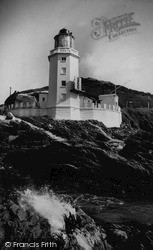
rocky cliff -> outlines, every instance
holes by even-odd
[[[46,117],[4,120],[0,119],[0,196],[1,208],[0,240],[4,250],[5,241],[15,242],[40,243],[35,247],[42,249],[41,242],[54,242],[59,246],[54,249],[133,249],[152,249],[153,245],[153,212],[152,197],[153,177],[152,126],[153,122],[152,111],[125,109],[123,113],[123,123],[121,128],[107,129],[102,123],[95,121],[72,121],[56,120]],[[19,245],[25,249],[30,249],[30,245]]]

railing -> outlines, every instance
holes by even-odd
[[[112,105],[106,104],[96,104],[92,102],[86,102],[88,103],[84,103],[83,106],[79,107],[82,109],[100,109],[109,110],[116,111],[120,112],[121,110],[119,106]],[[9,108],[14,109],[18,109],[18,108],[22,109],[27,108],[38,108],[42,107],[40,108],[45,108],[47,105],[46,106],[41,104],[38,102],[35,102],[31,103],[19,103],[11,104],[9,107]]]
[[[27,109],[30,108],[45,108],[47,106],[47,102],[43,103],[37,102],[30,103],[26,102],[28,103],[24,103],[20,102],[22,103],[17,102],[14,104],[9,105],[9,108],[12,109],[20,109],[24,108],[22,109],[27,108]]]
[[[78,56],[78,51],[72,48],[56,48],[58,49],[54,49],[50,51],[50,55],[52,55],[56,53],[72,53]]]
[[[90,103],[84,103],[82,107],[80,108],[87,109],[85,108],[90,109],[88,108],[96,109],[100,109],[111,110],[120,112],[120,110],[121,110],[119,106],[112,105],[106,104],[95,104],[92,102],[88,102]]]
[[[37,106],[37,103],[36,102],[30,103],[26,102],[28,103],[21,103],[23,102],[19,103],[16,102],[15,104],[12,104],[8,107],[12,109],[25,108],[33,108]]]

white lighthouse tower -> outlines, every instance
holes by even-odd
[[[74,37],[71,32],[64,28],[59,31],[59,34],[54,37],[55,41],[54,49],[50,51],[50,54],[48,58],[50,63],[49,80],[49,90],[47,106],[48,113],[52,118],[61,119],[73,119],[80,120],[80,107],[79,96],[71,92],[74,87],[75,81],[79,76],[79,58],[78,51],[74,49]]]

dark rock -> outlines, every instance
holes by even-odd
[[[20,209],[17,214],[20,221],[22,221],[26,220],[26,212]]]
[[[12,120],[14,116],[13,115],[11,112],[7,112],[6,119],[7,120]]]
[[[34,213],[34,211],[24,211],[19,205],[15,196],[10,197],[10,192],[15,189],[24,189],[24,186],[36,186],[39,188],[46,184],[58,192],[62,192],[66,194],[76,195],[76,193],[89,193],[87,199],[91,199],[90,194],[102,196],[103,195],[118,197],[119,199],[142,200],[152,200],[153,178],[153,153],[152,115],[147,114],[143,119],[144,112],[128,111],[128,115],[125,114],[126,123],[119,129],[107,129],[103,124],[96,121],[58,121],[47,117],[31,118],[24,119],[38,127],[34,128],[24,121],[20,122],[12,121],[6,123],[0,121],[0,137],[1,141],[0,150],[0,179],[1,185],[0,194],[1,196],[0,201],[1,205],[0,209],[2,220],[1,231],[1,237],[2,244],[5,238],[11,241],[24,241],[32,242],[36,240],[45,241],[54,241],[59,243],[61,249],[81,249],[77,240],[83,238],[94,249],[102,249],[106,250],[111,249],[123,249],[127,250],[132,249],[152,249],[152,245],[153,241],[152,236],[153,229],[150,220],[137,223],[131,220],[121,224],[105,223],[94,216],[97,212],[93,198],[90,214],[87,214],[78,208],[76,218],[71,214],[65,218],[66,227],[65,232],[68,237],[64,240],[61,236],[55,239],[51,232],[50,226],[47,220]],[[114,200],[105,201],[107,209],[115,209]],[[9,143],[9,135],[17,136]],[[46,131],[51,132],[55,137],[49,135]],[[122,143],[123,149],[117,147]]]

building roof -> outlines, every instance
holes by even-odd
[[[43,91],[39,91],[36,93],[43,94],[48,94],[49,91],[45,90]]]
[[[99,95],[99,97],[104,96],[104,97],[107,96],[118,96],[115,94],[103,94],[105,95],[101,94],[103,95]]]
[[[90,95],[86,92],[82,90],[75,89],[71,89],[70,92],[78,94],[89,98],[95,101],[96,100],[97,100],[94,96]]]
[[[72,33],[73,32],[71,32],[67,29],[64,27],[64,28],[60,30],[58,34],[53,38],[56,39],[56,37],[60,36],[58,35],[62,35],[71,36],[74,40],[74,37]]]

